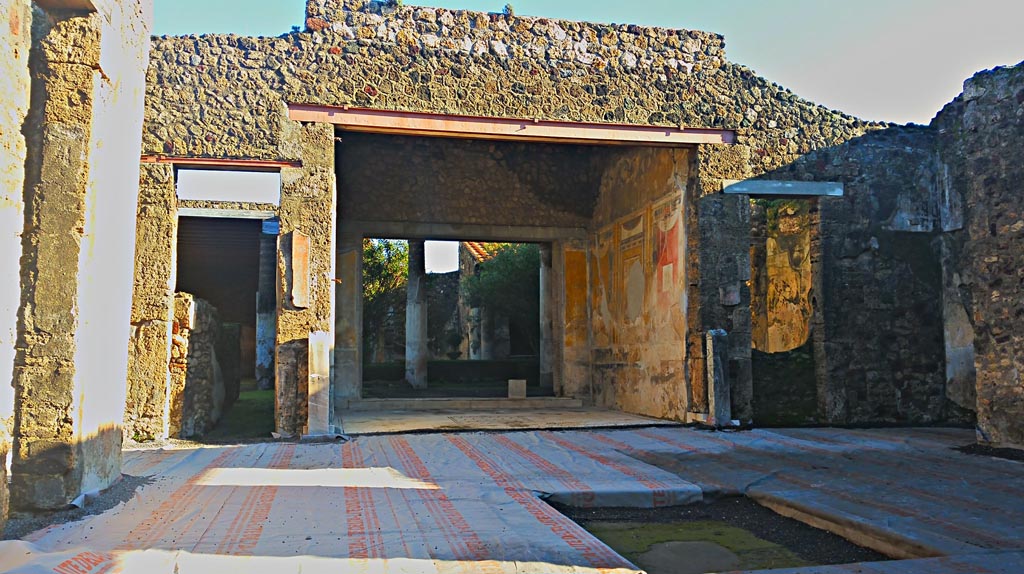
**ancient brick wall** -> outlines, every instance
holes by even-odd
[[[954,291],[959,290],[973,324],[977,374],[977,409],[980,441],[1024,448],[1024,273],[1024,164],[1021,160],[1024,141],[1024,64],[980,73],[966,82],[964,93],[942,111],[933,123],[938,133],[940,153],[950,190],[965,206],[965,228],[961,231],[950,230],[947,243],[952,269],[948,276],[959,276],[951,286]]]
[[[605,169],[592,227],[595,233],[591,241],[590,292],[594,393],[597,404],[646,415],[685,421],[689,407],[686,374],[686,309],[683,296],[687,287],[686,223],[684,205],[693,155],[690,149],[639,149],[625,153]]]
[[[238,385],[237,380],[226,380],[217,352],[221,338],[221,322],[217,310],[207,302],[190,294],[178,292],[174,297],[174,314],[170,360],[167,368],[170,374],[169,421],[170,436],[180,438],[201,436],[213,428],[235,397],[233,391]]]
[[[14,391],[7,379],[13,370],[17,335],[17,313],[20,302],[20,279],[21,233],[24,222],[24,204],[23,197],[26,151],[26,143],[21,129],[28,112],[31,83],[28,62],[31,43],[30,29],[32,18],[31,2],[27,0],[11,0],[0,6],[0,81],[0,100],[4,105],[0,107],[0,460],[5,460],[10,448],[10,439],[14,423]],[[6,464],[0,464],[0,530],[6,521],[8,492]]]

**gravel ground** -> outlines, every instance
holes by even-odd
[[[783,546],[810,563],[824,565],[885,561],[888,557],[856,545],[840,537],[779,515],[746,498],[724,498],[709,504],[703,504],[655,509],[611,508],[583,509],[554,505],[558,510],[585,528],[591,523],[602,522],[673,523],[696,521],[711,521],[722,522],[745,530],[764,540]]]
[[[153,477],[140,477],[123,475],[121,479],[111,487],[101,493],[95,498],[90,498],[84,508],[71,507],[67,509],[53,512],[36,514],[16,514],[11,516],[1,536],[0,540],[15,540],[52,525],[57,525],[77,521],[89,516],[100,514],[132,498],[137,489],[154,481]]]

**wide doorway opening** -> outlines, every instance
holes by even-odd
[[[524,392],[527,397],[554,397],[553,387],[541,385],[540,368],[541,330],[541,248],[540,244],[491,241],[434,241],[376,238],[364,238],[362,247],[363,293],[363,364],[362,399],[470,398],[508,398],[511,393]]]

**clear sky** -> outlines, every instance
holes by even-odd
[[[741,64],[811,100],[869,120],[928,123],[937,111],[961,92],[963,81],[979,70],[1024,62],[1024,0],[633,0],[511,0],[517,14],[604,22],[631,23],[711,31],[725,35],[728,59]],[[277,36],[303,24],[305,0],[155,0],[155,34],[232,33],[243,35]],[[406,0],[407,4],[500,12],[506,0]],[[452,248],[434,250],[452,256]]]

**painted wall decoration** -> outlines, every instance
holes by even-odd
[[[622,264],[620,272],[620,292],[623,293],[622,310],[627,323],[634,324],[640,319],[644,309],[644,301],[646,292],[645,255],[645,235],[646,212],[642,212],[638,215],[625,220],[619,226],[620,237],[619,242],[620,260]]]

